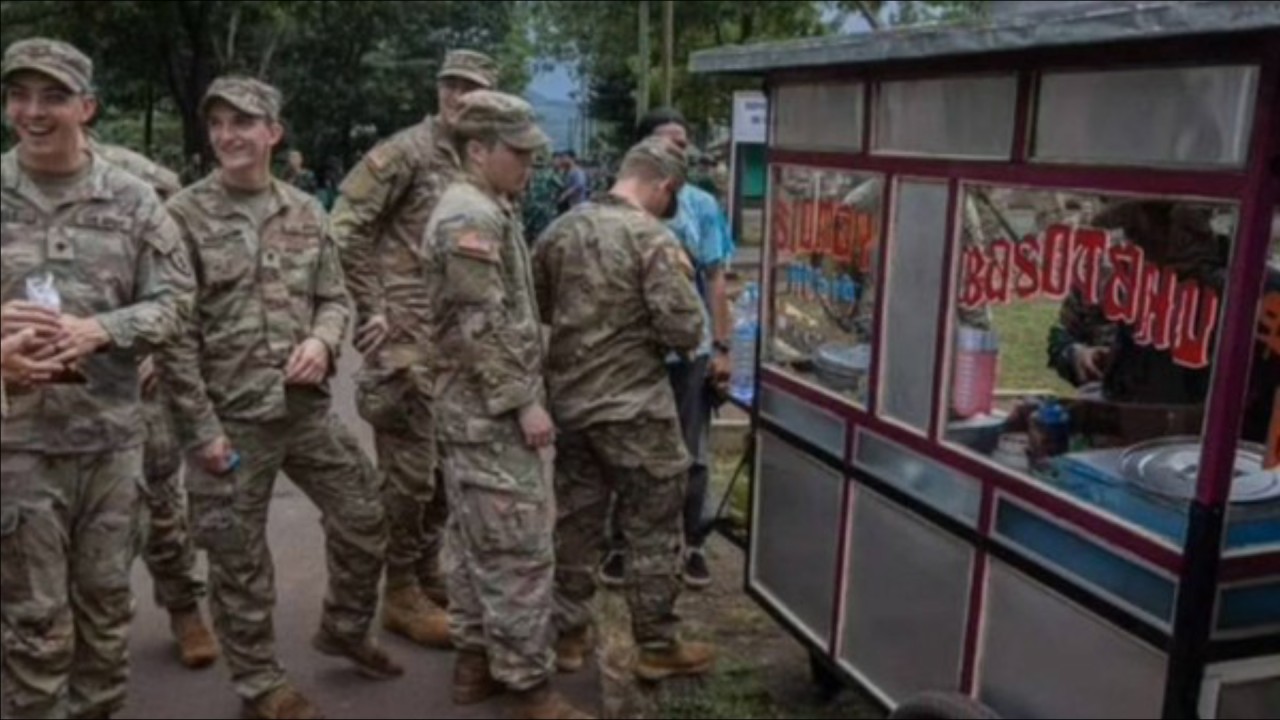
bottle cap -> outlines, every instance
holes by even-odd
[[[228,461],[227,467],[223,474],[226,475],[233,473],[239,470],[241,465],[241,457],[239,453],[233,450]]]

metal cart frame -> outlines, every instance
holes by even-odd
[[[993,623],[1008,623],[1017,597],[1035,598],[1031,616],[1056,607],[1118,648],[1133,640],[1162,672],[1158,712],[1165,717],[1218,716],[1220,692],[1241,683],[1263,683],[1262,695],[1280,717],[1280,624],[1266,610],[1250,628],[1224,629],[1222,609],[1244,592],[1280,604],[1280,546],[1224,553],[1232,469],[1240,433],[1273,212],[1280,203],[1280,3],[1163,3],[1080,10],[977,30],[934,29],[713,50],[694,54],[694,72],[762,75],[769,91],[771,119],[781,111],[778,89],[799,83],[856,83],[862,117],[855,150],[819,151],[781,148],[770,134],[769,167],[790,166],[874,173],[884,178],[878,277],[885,280],[897,241],[894,212],[904,183],[939,183],[947,193],[942,282],[937,313],[931,422],[921,431],[884,416],[886,305],[882,298],[876,309],[869,399],[865,408],[760,361],[752,420],[757,435],[746,590],[835,673],[865,685],[888,706],[901,705],[907,692],[945,688],[989,703],[1006,712],[1038,712],[1035,700],[1009,701],[991,680],[1000,650],[992,644]],[[1238,203],[1239,211],[1205,424],[1200,475],[1181,544],[1167,542],[1084,504],[981,461],[945,442],[943,422],[953,310],[959,204],[966,183],[1219,200]],[[1102,71],[1227,65],[1257,68],[1246,162],[1238,167],[1146,167],[1041,161],[1032,156],[1037,96],[1045,76],[1059,71]],[[860,621],[859,608],[883,603],[857,582],[849,563],[885,569],[866,548],[869,518],[880,528],[903,528],[926,556],[947,547],[967,573],[964,594],[952,604],[963,618],[962,628],[948,627],[961,660],[953,681],[939,688],[913,686],[902,657],[893,669],[871,670],[850,655],[849,628]],[[875,149],[876,105],[885,82],[977,77],[1012,74],[1016,83],[1012,141],[1004,158],[925,157]],[[1045,557],[1004,532],[1003,523],[1015,514],[1077,547],[1077,558],[1091,552],[1168,590],[1169,613],[1160,620],[1107,590],[1064,557]],[[862,454],[871,442],[955,476],[975,492],[976,514],[970,520],[869,466]],[[781,541],[761,535],[762,517],[794,502],[796,517],[814,520],[812,527],[795,523],[796,538],[816,533],[814,565],[764,579],[759,556]],[[761,319],[767,317],[773,274],[772,251],[765,249]],[[800,497],[806,482],[825,502]],[[885,532],[877,537],[896,547],[904,537]],[[770,479],[768,502],[761,501],[761,478]],[[1084,680],[1070,691],[1096,691]],[[1134,681],[1119,668],[1116,683]],[[1031,638],[1049,643],[1052,632]]]

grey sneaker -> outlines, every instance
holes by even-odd
[[[683,575],[683,579],[687,587],[697,590],[704,589],[711,585],[712,579],[704,551],[700,549],[694,549],[687,552]]]

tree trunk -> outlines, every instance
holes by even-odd
[[[208,29],[209,9],[207,5],[196,3],[175,3],[183,33],[190,52],[189,57],[185,57],[181,47],[172,40],[167,43],[165,49],[167,60],[166,65],[172,94],[178,104],[183,126],[184,161],[189,161],[194,156],[204,157],[207,143],[206,131],[199,112],[200,101],[217,71],[213,61],[214,43]]]
[[[282,32],[278,29],[272,33],[272,34],[269,42],[262,56],[257,72],[257,77],[266,80],[276,51],[278,47]]]
[[[649,4],[647,0],[639,0],[639,63],[638,74],[639,82],[637,102],[637,121],[650,110],[650,81],[649,72],[651,57],[649,21]]]
[[[148,78],[145,99],[146,104],[144,120],[144,129],[143,152],[149,157],[155,157],[152,155],[153,147],[153,131],[155,100],[154,81],[152,78]]]
[[[663,103],[665,107],[671,107],[673,102],[674,64],[674,0],[665,0],[663,6]]]

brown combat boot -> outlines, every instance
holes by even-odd
[[[590,632],[589,626],[561,633],[555,645],[558,671],[569,674],[578,672],[584,667],[588,653],[591,651]]]
[[[382,619],[384,628],[427,648],[447,650],[453,648],[447,613],[427,600],[418,586],[410,584],[393,589],[389,588],[384,592]]]
[[[513,720],[593,720],[593,716],[587,714],[577,709],[558,693],[550,689],[549,683],[544,683],[536,688],[518,693],[515,698],[515,704],[509,716]]]
[[[421,592],[428,601],[439,608],[447,610],[449,606],[449,601],[447,589],[442,582],[425,582],[420,585]]]
[[[455,662],[452,696],[453,703],[458,706],[474,705],[485,701],[502,693],[505,689],[491,674],[486,653],[472,650],[462,650],[457,654]]]
[[[635,672],[639,678],[648,682],[656,682],[677,676],[689,676],[705,674],[711,671],[715,664],[715,652],[713,647],[707,644],[677,641],[673,646],[663,649],[641,649]]]
[[[324,720],[325,717],[316,706],[291,687],[286,685],[244,703],[241,716],[247,720]]]
[[[170,611],[171,630],[179,648],[181,662],[186,668],[195,669],[208,667],[216,661],[219,656],[219,650],[216,640],[204,622],[198,604],[189,608]]]
[[[337,637],[323,627],[313,638],[313,647],[322,654],[333,657],[343,657],[354,663],[358,672],[371,679],[392,679],[404,675],[404,668],[394,661],[386,651],[376,645],[373,640],[367,638],[359,642],[346,641]]]

